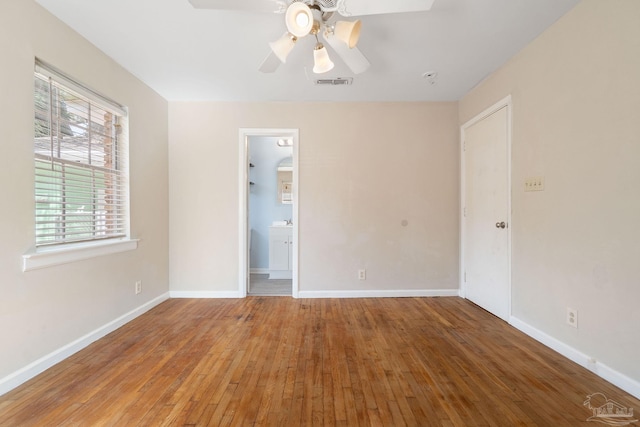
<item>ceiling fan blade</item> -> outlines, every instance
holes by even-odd
[[[349,48],[347,44],[339,39],[331,32],[325,31],[323,34],[325,40],[351,70],[354,74],[359,74],[367,70],[371,64],[357,47]]]
[[[283,11],[282,6],[283,3],[277,0],[189,0],[192,6],[197,9],[237,10],[256,12],[266,12],[277,13]]]
[[[259,71],[266,73],[271,73],[275,72],[281,63],[280,59],[277,56],[272,50],[269,55],[265,58],[259,68]]]
[[[427,11],[431,9],[434,0],[404,0],[400,1],[378,0],[343,0],[343,6],[338,12],[344,16],[355,16],[383,14]]]

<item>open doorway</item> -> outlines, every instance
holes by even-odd
[[[298,131],[289,129],[240,129],[241,189],[240,211],[242,216],[240,235],[241,266],[240,277],[240,295],[292,296],[297,297],[298,291],[297,277],[298,229],[297,219],[298,169],[297,165]]]

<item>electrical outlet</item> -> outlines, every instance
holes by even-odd
[[[358,279],[361,280],[366,280],[366,271],[365,269],[361,269],[359,270],[358,271]]]
[[[135,294],[140,294],[142,290],[142,288],[141,281],[136,281],[135,284]]]
[[[578,311],[575,309],[567,307],[566,318],[566,320],[567,324],[575,328],[578,328]]]

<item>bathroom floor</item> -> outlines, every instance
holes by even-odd
[[[250,286],[248,295],[253,296],[292,296],[292,279],[269,279],[269,274],[251,274],[250,276]]]

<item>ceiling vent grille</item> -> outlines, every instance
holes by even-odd
[[[316,85],[331,85],[335,86],[346,85],[351,85],[353,81],[353,78],[348,77],[350,78],[346,78],[324,79],[316,79],[315,82]]]
[[[316,1],[314,3],[318,4],[323,10],[328,11],[335,11],[338,7],[338,1],[336,0],[315,0]]]

